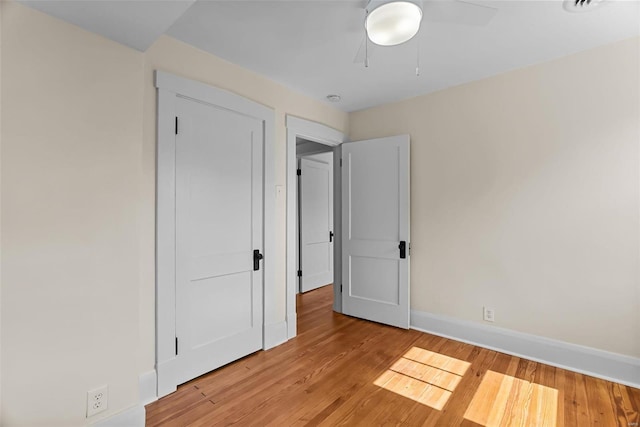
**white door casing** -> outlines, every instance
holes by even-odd
[[[343,217],[342,224],[343,286],[342,307],[345,314],[403,328],[409,328],[409,224],[409,135],[342,144],[342,205]]]
[[[333,283],[334,267],[333,249],[334,245],[333,214],[333,153],[324,153],[316,155],[301,157],[300,162],[300,240],[301,280],[301,292],[305,292]]]
[[[176,136],[176,325],[178,381],[185,382],[262,348],[263,292],[261,261],[257,259],[254,267],[254,250],[263,253],[262,240],[263,196],[263,130],[261,121],[237,112],[185,98],[177,97],[176,104],[179,131]]]
[[[296,141],[298,137],[314,142],[320,143],[334,147],[334,200],[334,230],[335,236],[341,236],[341,213],[340,209],[341,193],[341,178],[339,173],[340,145],[346,140],[346,136],[342,133],[325,125],[290,115],[286,115],[287,139],[287,153],[286,162],[287,172],[286,181],[287,185],[286,218],[286,301],[287,336],[290,339],[296,336],[296,291],[298,287],[298,278],[296,273],[298,269],[297,247],[296,240],[298,233],[296,228],[298,213],[297,214],[296,170],[298,166],[296,155]],[[340,241],[334,241],[334,310],[341,312],[341,300],[340,287],[342,271],[340,266],[341,260]]]
[[[261,242],[264,256],[259,272],[253,273],[251,258],[248,271],[233,273],[237,275],[252,276],[252,292],[260,292],[255,289],[255,275],[260,276],[263,283],[261,295],[251,309],[252,324],[260,325],[261,342],[258,348],[269,348],[275,344],[269,338],[269,327],[277,323],[265,321],[264,301],[275,301],[277,292],[274,286],[274,255],[275,191],[274,178],[274,113],[272,109],[221,89],[156,70],[156,86],[158,90],[158,109],[156,256],[156,361],[158,397],[164,396],[174,391],[188,376],[180,359],[181,355],[176,355],[176,336],[183,355],[187,352],[189,338],[179,337],[181,326],[180,316],[176,311],[188,301],[188,294],[178,296],[176,289],[177,281],[189,276],[187,271],[210,278],[229,273],[215,269],[223,263],[202,263],[198,260],[180,263],[186,256],[175,248],[177,244],[185,244],[182,237],[177,238],[176,225],[182,215],[177,207],[177,197],[182,198],[186,194],[176,190],[185,176],[176,168],[181,155],[188,154],[177,149],[176,124],[175,119],[184,101],[207,109],[214,109],[220,114],[226,112],[239,121],[246,120],[250,125],[252,134],[259,135],[255,144],[251,142],[252,158],[245,163],[251,164],[252,174],[258,173],[251,180],[251,193],[259,193],[263,208],[258,208],[252,199],[252,224],[256,207],[264,212],[256,217],[261,231],[251,232],[251,246]],[[220,333],[213,329],[202,328],[191,338],[191,344],[206,342]],[[227,255],[231,260],[228,267],[247,255],[233,255],[233,247]],[[203,213],[202,218],[194,218],[205,228],[218,221],[209,221]],[[215,248],[202,246],[200,241],[196,248],[204,255],[211,255],[210,251]],[[197,364],[198,352],[204,346],[192,345],[194,364]],[[203,174],[194,188],[201,188],[210,176]],[[188,155],[184,159],[197,164],[200,160]],[[185,319],[183,325],[200,320],[193,317]],[[257,157],[263,158],[259,166],[253,167]],[[204,198],[204,203],[211,203],[211,199]],[[209,236],[217,231],[208,229]],[[231,294],[238,291],[226,289]],[[252,328],[252,334],[259,333]],[[193,368],[192,374],[199,369]],[[228,192],[227,197],[234,193]]]

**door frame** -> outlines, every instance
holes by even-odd
[[[297,201],[297,176],[296,137],[333,147],[334,157],[334,230],[335,234],[334,243],[334,311],[341,312],[342,303],[339,285],[341,284],[341,247],[339,243],[341,239],[341,197],[340,162],[341,152],[340,145],[348,140],[345,135],[341,132],[322,124],[290,115],[286,115],[287,140],[286,177],[286,308],[287,338],[290,339],[296,336],[297,330],[296,303],[297,272],[296,245]]]
[[[258,119],[263,123],[264,146],[263,167],[264,172],[263,187],[264,206],[263,221],[264,268],[263,273],[264,298],[263,303],[263,349],[273,346],[266,338],[265,301],[274,301],[278,298],[275,286],[275,225],[274,140],[274,132],[275,114],[273,109],[222,89],[161,71],[155,70],[155,85],[158,94],[157,103],[156,224],[156,351],[157,395],[162,397],[176,390],[178,385],[176,355],[175,260],[175,167],[176,97],[181,97],[217,106]]]

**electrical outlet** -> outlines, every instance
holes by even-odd
[[[105,385],[100,387],[93,390],[87,392],[87,418],[92,416],[107,409],[108,407],[108,387],[109,386]]]
[[[484,307],[483,316],[484,321],[493,322],[495,321],[495,312],[493,308]]]

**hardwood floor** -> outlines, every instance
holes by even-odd
[[[267,352],[261,351],[180,386],[177,392],[147,406],[147,426],[209,426],[228,425],[277,426],[394,425],[417,426],[507,426],[558,427],[567,426],[640,427],[640,390],[628,387],[447,339],[411,330],[402,330],[337,314],[332,311],[332,288],[326,287],[298,296],[298,337]]]

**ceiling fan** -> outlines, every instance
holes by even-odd
[[[394,46],[405,42],[413,38],[419,31],[422,22],[451,23],[474,26],[486,26],[493,18],[499,9],[462,0],[370,0],[365,9],[366,15],[364,28],[365,34],[354,60],[355,63],[363,63],[368,67],[368,60],[372,52],[370,48],[374,46]]]

